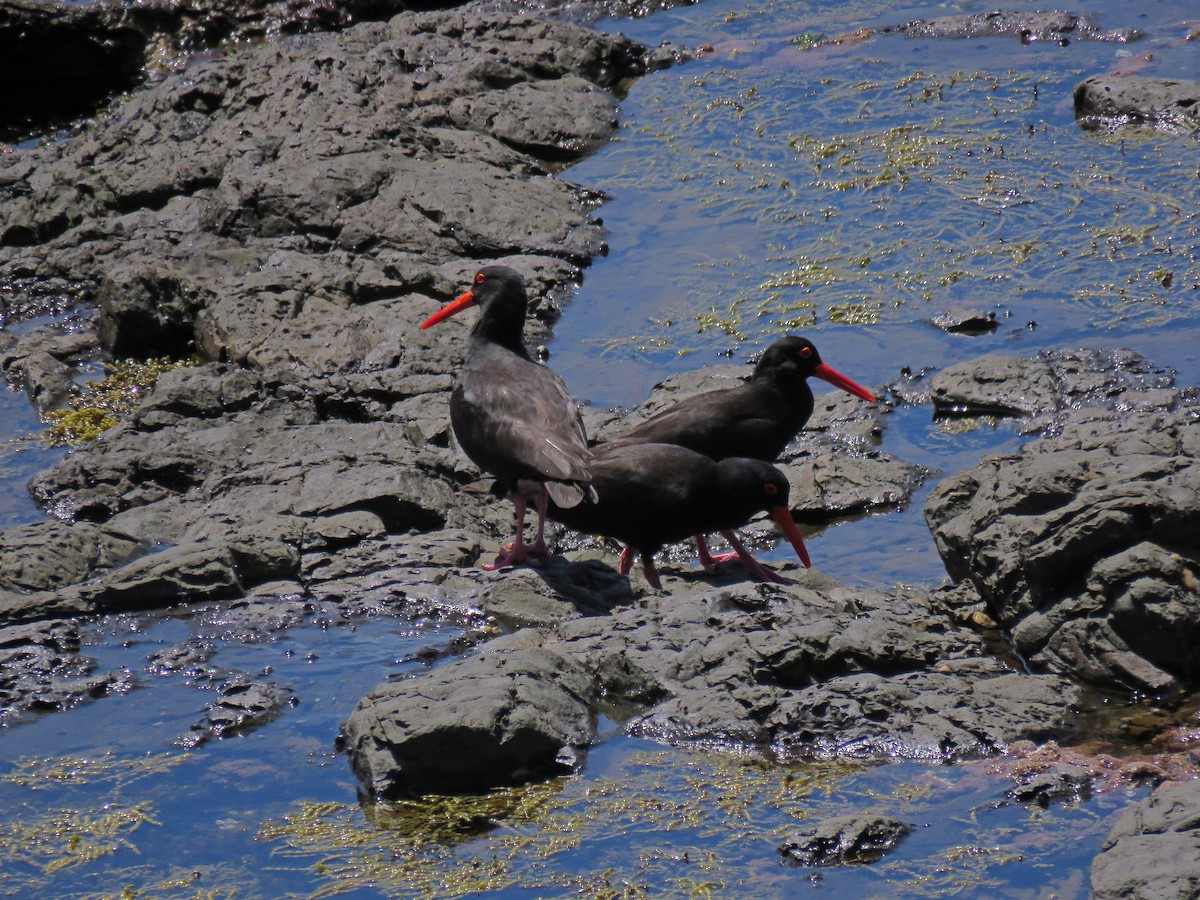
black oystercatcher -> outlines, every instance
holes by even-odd
[[[621,557],[621,574],[627,573],[636,554],[641,556],[646,579],[654,588],[662,588],[652,557],[662,546],[701,532],[720,531],[733,538],[734,547],[741,547],[731,530],[746,523],[757,511],[768,511],[807,567],[808,559],[801,537],[791,517],[788,505],[789,482],[777,468],[758,459],[734,458],[717,461],[694,451],[670,444],[636,444],[624,446],[604,445],[596,448],[590,474],[599,500],[566,508],[550,505],[548,516],[578,531],[617,538],[627,545]],[[761,579],[786,581],[747,555],[746,568]]]
[[[532,360],[522,342],[528,300],[522,277],[514,270],[501,266],[487,266],[475,274],[473,287],[424,322],[421,327],[426,329],[471,306],[478,305],[482,312],[471,331],[465,359],[450,401],[451,422],[456,438],[467,456],[478,466],[496,477],[516,506],[516,538],[490,569],[516,564],[533,555],[546,555],[544,524],[548,499],[561,509],[569,509],[596,496],[589,471],[591,458],[581,417],[560,376]],[[538,515],[537,537],[532,544],[525,544],[523,530],[528,498],[533,497]]]
[[[876,402],[872,393],[823,362],[815,346],[805,338],[787,335],[771,344],[763,354],[748,381],[735,386],[698,394],[669,407],[607,443],[609,447],[651,443],[667,443],[686,447],[717,460],[733,457],[746,457],[773,462],[811,417],[815,400],[806,379],[815,376],[865,400]],[[718,563],[739,556],[755,575],[757,563],[735,539],[731,543],[736,553],[713,558],[701,533],[695,536],[700,562],[708,572]]]
[[[685,399],[648,419],[607,443],[614,445],[649,443],[668,443],[683,446],[715,459],[738,456],[773,461],[807,422],[813,411],[814,397],[806,379],[815,376],[867,401],[875,402],[876,398],[864,388],[824,363],[813,344],[804,338],[788,336],[776,341],[767,348],[747,381],[732,387],[707,392]]]

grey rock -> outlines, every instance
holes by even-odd
[[[1019,778],[1019,783],[1013,788],[1006,791],[1006,795],[1021,803],[1031,803],[1045,808],[1052,802],[1077,802],[1088,799],[1091,795],[1093,787],[1093,777],[1084,767],[1066,763],[1057,763],[1045,771],[1027,773]]]
[[[41,327],[19,335],[0,334],[0,371],[9,383],[25,390],[38,411],[44,412],[62,406],[75,387],[75,379],[79,373],[78,363],[94,356],[98,348],[98,339],[91,330],[79,331],[64,330],[58,327]]]
[[[1171,392],[1170,402],[1139,408],[1136,390],[1109,398],[1109,405],[1072,410],[1049,419],[1049,434],[1024,446],[1019,454],[986,459],[974,470],[946,478],[930,495],[925,513],[948,572],[957,581],[970,580],[1003,625],[1010,628],[1017,649],[1034,664],[1110,687],[1162,692],[1192,683],[1200,669],[1200,576],[1200,442],[1200,404],[1192,391]],[[1001,388],[1007,394],[1020,393],[1020,377]],[[1108,395],[1106,386],[1084,396]]]
[[[1171,374],[1155,367],[1137,353],[1125,350],[1047,350],[1030,359],[990,355],[950,367],[931,376],[930,387],[936,415],[1002,415],[1031,416],[1049,414],[1076,407],[1104,405],[1137,392],[1148,392],[1168,387],[1174,383]]]
[[[145,552],[145,546],[132,536],[114,527],[84,522],[66,522],[50,518],[0,532],[0,590],[27,593],[56,590],[108,572]]]
[[[440,667],[432,673],[381,685],[361,700],[343,727],[343,743],[355,772],[370,795],[384,797],[426,793],[472,791],[535,778],[564,770],[562,760],[575,758],[564,749],[588,746],[594,737],[590,711],[597,698],[593,681],[578,662],[546,649],[519,649],[508,652],[488,652]]]
[[[97,673],[95,661],[79,655],[80,641],[77,624],[66,621],[42,621],[37,623],[0,626],[0,726],[13,726],[33,713],[68,710],[86,702],[116,693],[126,693],[131,687],[129,672]]]
[[[995,312],[990,310],[985,312],[976,310],[955,308],[943,311],[932,318],[932,323],[937,327],[947,332],[971,335],[979,335],[995,331],[998,326]]]
[[[227,673],[216,685],[218,699],[208,704],[201,719],[192,726],[191,730],[176,741],[178,745],[191,749],[211,740],[246,734],[274,720],[294,697],[288,689],[270,682],[256,679],[244,673]]]
[[[1096,75],[1083,80],[1074,89],[1075,117],[1085,126],[1110,128],[1133,123],[1190,133],[1200,126],[1200,81],[1157,78],[1133,75]]]
[[[911,825],[883,815],[851,815],[825,819],[792,831],[780,846],[779,851],[785,862],[792,866],[815,867],[872,863],[890,853],[912,829]]]
[[[1080,697],[1064,678],[1017,674],[989,655],[974,632],[950,624],[935,611],[928,595],[913,591],[901,597],[848,589],[812,573],[801,572],[796,587],[737,585],[664,597],[648,596],[605,617],[579,619],[558,625],[548,646],[578,659],[593,672],[606,696],[645,707],[626,727],[631,733],[657,740],[741,745],[783,756],[821,754],[867,758],[956,759],[994,753],[1023,736],[1041,740],[1072,732],[1072,709]]]
[[[1195,861],[1200,858],[1200,781],[1165,782],[1149,797],[1121,814],[1092,865],[1091,874],[1092,896],[1098,900],[1190,900],[1200,894],[1200,874]]]

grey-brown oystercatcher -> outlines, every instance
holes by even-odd
[[[532,556],[549,554],[543,535],[548,500],[564,510],[596,498],[589,469],[592,458],[579,412],[560,376],[532,359],[524,347],[523,333],[527,310],[527,294],[521,275],[509,267],[489,266],[476,273],[472,287],[425,321],[421,327],[428,328],[471,306],[480,306],[480,316],[470,332],[466,355],[450,400],[452,430],[464,452],[478,467],[494,475],[516,507],[516,538],[489,570],[519,563]],[[537,536],[531,545],[524,542],[524,522],[529,498],[533,498],[538,516]]]

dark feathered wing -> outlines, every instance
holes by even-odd
[[[451,400],[451,415],[455,433],[468,456],[478,465],[511,485],[521,480],[543,481],[556,504],[567,508],[594,494],[589,484],[591,456],[578,410],[558,376],[549,369],[525,360],[511,359],[500,365],[481,365],[462,381]]]

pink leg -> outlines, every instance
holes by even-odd
[[[531,556],[549,556],[550,552],[545,542],[544,535],[545,522],[549,499],[549,495],[544,485],[539,488],[535,501],[536,509],[538,516],[537,534],[534,542],[527,547],[527,553]]]
[[[626,576],[632,568],[635,552],[631,546],[626,546],[621,553],[619,573]]]
[[[735,532],[731,531],[720,532],[734,549],[737,556],[752,579],[758,581],[765,581],[783,584],[795,584],[794,580],[780,575],[769,569],[756,560],[740,541]]]
[[[723,554],[719,556],[713,556],[710,552],[704,535],[695,535],[694,539],[697,549],[698,559],[704,571],[710,573],[714,572],[718,564],[737,558],[739,558],[737,553]]]
[[[523,534],[524,524],[527,507],[526,501],[518,492],[510,496],[515,506],[516,534],[514,541],[508,547],[504,548],[498,561],[492,564],[484,564],[483,568],[490,571],[517,564],[526,560],[529,554],[529,545],[525,544]]]
[[[657,590],[661,590],[662,586],[660,578],[653,561],[653,555],[649,553],[642,553],[641,556],[644,576],[649,584]]]

